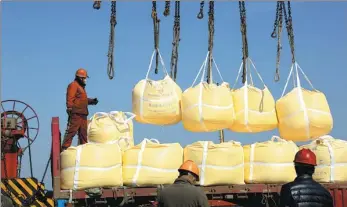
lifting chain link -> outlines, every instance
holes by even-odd
[[[214,60],[213,57],[214,37],[215,28],[214,9],[214,0],[210,0],[209,3],[209,8],[208,17],[209,15],[208,24],[208,32],[209,30],[208,39],[208,50],[209,52],[207,72],[207,82],[210,83],[208,84],[213,83],[212,72],[212,64]],[[200,11],[198,15],[198,18],[201,19],[203,18],[203,9],[204,5],[203,0],[200,4]],[[225,131],[221,130],[219,132],[219,137],[220,143],[223,143],[224,141],[224,132]]]
[[[159,56],[158,50],[159,46],[159,30],[160,20],[158,18],[157,13],[157,9],[156,0],[152,1],[152,13],[151,15],[153,20],[154,34],[154,48],[156,51],[156,61],[155,74],[158,74]]]
[[[207,82],[210,83],[213,81],[212,78],[212,63],[213,59],[214,33],[215,28],[214,27],[214,0],[210,0],[209,3],[209,9],[208,16],[209,14],[208,25],[208,29],[209,33],[208,38],[208,49],[209,53],[208,64],[207,78]]]
[[[246,17],[246,13],[245,2],[243,1],[239,1],[239,10],[240,14],[241,28],[240,28],[242,36],[242,44],[243,62],[242,81],[243,85],[245,83],[247,74],[247,68],[246,61],[248,57],[248,49],[247,32]]]
[[[114,54],[115,34],[115,27],[117,23],[116,18],[116,0],[112,0],[111,5],[110,25],[109,43],[108,54],[108,58],[107,73],[109,77],[109,78],[111,81],[114,77]],[[97,10],[99,10],[101,7],[101,1],[99,0],[94,0],[93,8]]]
[[[173,39],[172,46],[173,44],[171,59],[171,68],[170,75],[173,80],[176,81],[177,76],[177,72],[178,54],[178,48],[180,40],[180,2],[181,1],[177,0],[175,2],[175,11],[173,33]]]
[[[282,7],[281,2],[282,1],[277,1],[276,8],[276,15],[274,23],[274,27],[272,28],[274,28],[272,34],[271,32],[271,37],[274,38],[278,37],[277,36],[276,33],[277,26],[278,28],[279,14],[280,8]]]
[[[203,19],[204,15],[203,13],[204,7],[204,0],[201,0],[200,5],[200,10],[197,16],[198,19]]]
[[[272,38],[277,38],[277,49],[276,66],[276,70],[275,74],[274,81],[277,82],[280,80],[280,70],[279,72],[281,49],[282,51],[281,39],[283,27],[283,11],[285,8],[284,2],[280,1],[277,1],[276,15],[274,23],[274,27],[273,31],[271,35]]]
[[[291,11],[291,6],[290,1],[287,2],[288,12],[288,17],[285,9],[284,10],[284,14],[286,25],[289,41],[290,46],[291,50],[292,58],[292,63],[295,63],[295,49],[294,36],[293,27]],[[283,3],[283,7],[285,7],[284,1]]]
[[[163,14],[165,17],[169,16],[170,14],[170,0],[166,0],[165,3],[165,8]]]
[[[114,53],[115,31],[115,27],[117,23],[116,18],[116,2],[115,0],[111,2],[111,7],[110,26],[110,33],[109,42],[108,57],[108,61],[107,72],[110,80],[112,80],[114,77]]]

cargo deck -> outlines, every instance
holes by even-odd
[[[158,191],[160,191],[161,186],[153,187],[138,187],[134,188],[130,187],[119,187],[111,189],[102,189],[101,196],[91,197],[83,190],[79,191],[61,190],[60,181],[60,151],[61,135],[59,127],[59,117],[53,117],[51,126],[52,132],[52,171],[53,193],[54,199],[57,201],[58,207],[65,206],[68,200],[73,200],[73,206],[115,206],[109,203],[117,203],[116,206],[153,206],[155,202]],[[279,202],[279,194],[281,189],[281,185],[275,184],[246,184],[244,185],[232,185],[214,186],[202,187],[208,198],[211,206],[250,206],[254,207],[267,206],[278,206]],[[347,207],[347,183],[335,184],[321,184],[328,189],[333,196],[335,207]]]

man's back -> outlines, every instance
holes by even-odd
[[[208,201],[206,196],[201,189],[196,187],[193,185],[188,182],[190,181],[180,178],[178,178],[173,185],[170,186],[163,189],[160,193],[158,199],[158,206],[161,207],[209,207]]]
[[[281,191],[281,195],[280,206],[283,207],[287,206],[290,207],[333,207],[333,201],[331,195],[325,188],[315,181],[313,180],[311,176],[307,175],[298,176],[294,181],[287,184],[283,185]]]

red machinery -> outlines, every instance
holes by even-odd
[[[1,179],[8,179],[20,177],[21,167],[21,160],[24,152],[27,148],[29,152],[30,167],[31,171],[31,176],[33,176],[32,168],[31,151],[31,147],[32,143],[36,140],[39,130],[39,120],[37,115],[33,108],[27,104],[23,102],[16,100],[7,100],[1,102]]]
[[[2,206],[10,207],[15,206],[45,206],[47,207],[54,206],[54,201],[46,195],[44,184],[36,179],[33,176],[33,171],[31,155],[31,146],[37,138],[39,131],[39,119],[34,109],[24,102],[16,100],[7,100],[1,102],[1,182],[1,198]],[[31,177],[21,178],[21,162],[25,151],[28,151]]]

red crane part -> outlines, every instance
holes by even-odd
[[[6,100],[1,102],[1,168],[1,179],[9,179],[18,177],[20,172],[20,164],[18,161],[18,157],[21,157],[26,149],[29,149],[29,155],[31,154],[30,147],[35,140],[39,132],[39,122],[38,117],[34,109],[27,104],[21,101],[15,100]],[[21,138],[25,138],[23,142]],[[31,163],[31,157],[30,159],[30,165]]]
[[[18,176],[17,172],[18,160],[18,153],[16,152],[12,153],[7,153],[3,155],[5,157],[1,159],[1,178],[4,179],[4,178],[8,179],[17,178]]]

